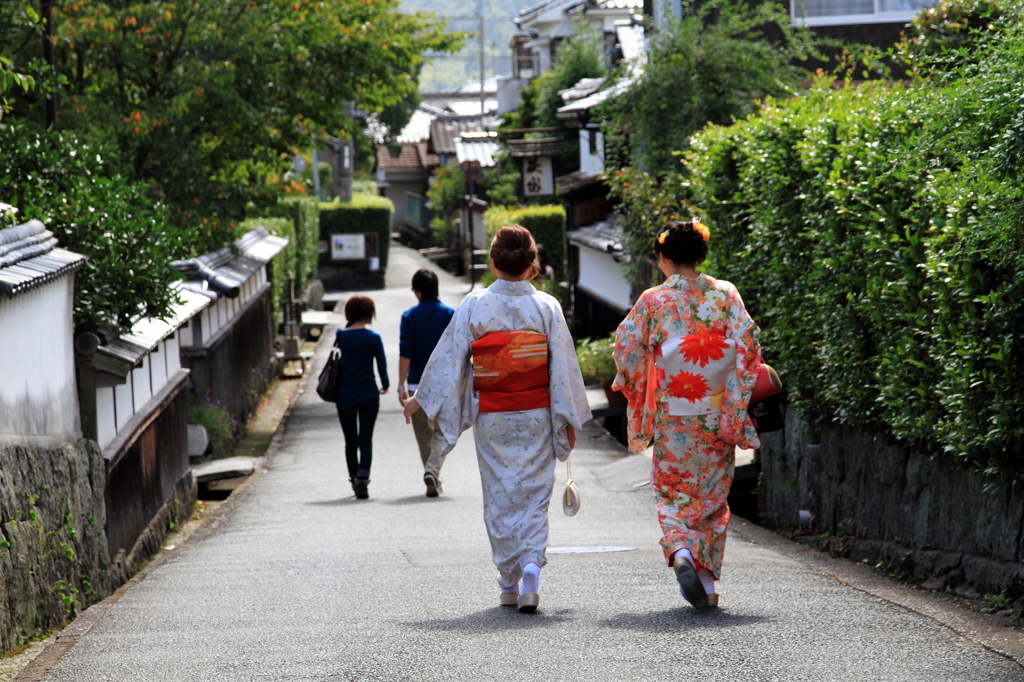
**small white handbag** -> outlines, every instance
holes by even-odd
[[[565,489],[562,500],[563,510],[566,516],[572,517],[576,515],[579,510],[581,505],[580,494],[571,474],[571,469],[570,458],[566,458],[567,470],[567,480]]]

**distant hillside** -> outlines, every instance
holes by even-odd
[[[435,58],[424,70],[420,80],[420,90],[426,92],[435,91],[479,79],[479,38],[475,35],[479,27],[479,0],[405,0],[401,4],[406,11],[427,11],[447,20],[450,29],[473,32],[474,36],[469,40],[465,49],[457,55]],[[509,75],[511,71],[511,52],[509,43],[516,30],[513,20],[520,10],[536,4],[540,0],[485,0],[485,75]]]

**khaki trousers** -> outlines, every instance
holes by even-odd
[[[444,438],[436,422],[428,417],[421,408],[413,414],[411,419],[425,473],[431,473],[440,484],[442,480],[440,474],[444,459],[442,452],[444,444]]]

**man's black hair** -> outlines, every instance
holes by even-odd
[[[412,290],[420,292],[422,300],[429,301],[438,299],[438,279],[435,273],[430,270],[424,269],[420,269],[414,275],[412,279]]]

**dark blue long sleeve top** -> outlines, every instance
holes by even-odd
[[[400,330],[400,357],[411,360],[406,380],[408,384],[415,385],[419,383],[423,371],[437,343],[454,315],[454,310],[434,298],[428,301],[422,301],[416,306],[405,311],[402,316]],[[399,377],[400,384],[403,377]]]
[[[341,351],[341,375],[336,403],[339,410],[347,409],[374,398],[379,398],[379,391],[373,369],[373,362],[375,358],[383,389],[389,388],[389,383],[382,339],[376,332],[364,328],[339,330],[337,334]]]

